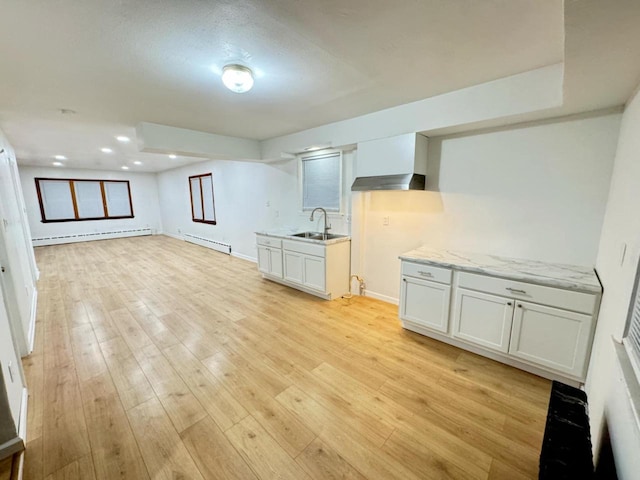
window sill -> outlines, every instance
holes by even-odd
[[[640,431],[640,380],[637,376],[632,364],[625,346],[614,339],[614,347],[616,351],[618,362],[626,388],[628,396],[635,419],[636,426]]]

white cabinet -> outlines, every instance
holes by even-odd
[[[403,260],[401,282],[399,315],[404,327],[523,369],[552,378],[575,383],[584,381],[594,331],[600,296],[594,293],[581,292],[515,280]]]
[[[282,243],[280,239],[273,239],[263,236],[258,236],[257,239],[258,268],[263,274],[267,274],[275,277],[282,278],[283,274]]]
[[[446,333],[448,329],[450,295],[451,286],[403,275],[401,287],[400,316],[403,320],[407,320],[421,326],[429,328]]]
[[[517,302],[513,319],[513,323],[509,353],[516,357],[577,376],[583,375],[589,346],[591,339],[592,316],[551,307],[524,302]]]
[[[324,291],[326,282],[325,259],[323,256],[315,256],[288,250],[284,250],[284,279],[320,291]]]
[[[455,295],[454,320],[453,336],[482,346],[491,349],[503,352],[508,352],[513,312],[513,300],[489,294],[458,288]]]
[[[339,298],[349,292],[350,263],[350,240],[331,243],[311,242],[304,240],[295,240],[291,238],[280,239],[265,235],[257,235],[258,251],[258,267],[264,277],[284,284],[326,299]],[[279,270],[272,267],[277,263]]]

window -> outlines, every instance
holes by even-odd
[[[338,152],[321,155],[301,157],[301,164],[302,188],[302,203],[304,211],[312,210],[317,207],[321,207],[330,212],[341,212],[341,153]]]
[[[213,187],[213,178],[211,173],[207,174],[199,175],[189,177],[190,193],[191,198],[192,220],[195,222],[204,223],[216,225],[215,210]]]
[[[69,179],[36,178],[35,182],[43,223],[111,219],[134,218],[129,181]]]
[[[637,271],[635,285],[629,309],[627,328],[623,341],[638,379],[640,382],[640,290],[639,286],[640,280],[640,263]]]

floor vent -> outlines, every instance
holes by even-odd
[[[216,250],[217,251],[227,254],[231,254],[231,245],[229,244],[201,237],[189,234],[184,234],[185,241]]]
[[[59,235],[35,238],[32,239],[33,246],[40,246],[61,244],[95,240],[111,239],[136,236],[152,235],[152,231],[151,228],[140,228],[138,229],[127,229],[102,232],[85,233],[79,234]]]

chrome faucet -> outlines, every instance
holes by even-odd
[[[324,215],[324,236],[326,237],[331,226],[327,224],[327,213],[325,209],[320,207],[315,207],[311,213],[310,217],[310,221],[314,221],[314,213],[318,210],[322,211]]]

